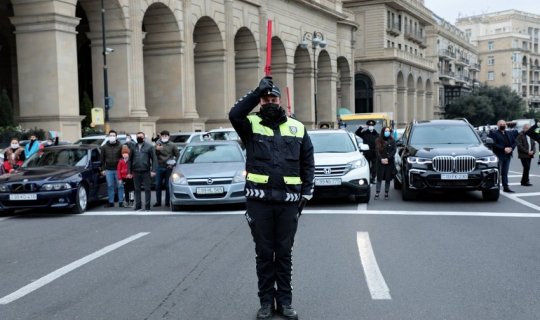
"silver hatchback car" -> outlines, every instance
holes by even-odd
[[[182,151],[180,157],[171,175],[169,183],[171,197],[170,202],[172,211],[179,210],[180,205],[203,205],[245,203],[245,157],[239,144],[234,141],[208,141],[189,143]]]

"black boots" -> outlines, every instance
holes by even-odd
[[[256,319],[259,320],[264,320],[271,319],[273,311],[273,306],[270,304],[263,304],[259,310],[258,310]]]
[[[292,306],[288,305],[278,305],[277,308],[277,313],[286,319],[293,320],[297,320],[298,318],[297,312],[296,311]]]

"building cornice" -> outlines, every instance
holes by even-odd
[[[385,5],[392,8],[406,13],[417,19],[426,25],[432,25],[437,24],[433,16],[433,12],[424,6],[420,1],[416,0],[343,0],[343,6],[347,8],[361,7],[371,5]]]

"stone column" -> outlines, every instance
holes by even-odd
[[[292,111],[298,120],[302,122],[306,127],[311,128],[314,124],[314,118],[313,101],[314,97],[313,92],[313,67],[306,67],[304,68],[296,68],[294,75],[294,86],[295,90],[294,99],[291,100],[293,105]]]
[[[340,98],[341,104],[336,106],[338,107],[337,108],[343,107],[347,107],[347,108],[352,111],[356,108],[354,108],[354,104],[355,102],[353,98],[354,96],[354,88],[352,85],[353,78],[351,76],[347,75],[348,76],[342,76],[340,80],[341,88],[340,87],[341,100]]]
[[[426,96],[425,91],[418,91],[417,94],[417,120],[426,120],[426,102],[425,100]]]
[[[61,139],[73,141],[81,137],[81,120],[85,117],[79,116],[79,103],[76,34],[75,29],[81,19],[52,12],[48,12],[37,14],[39,3],[29,3],[20,11],[16,8],[15,12],[21,14],[11,18],[11,22],[16,27],[17,59],[18,69],[20,114],[18,120],[21,126],[28,128],[38,127],[47,130],[55,130],[61,132]]]
[[[337,74],[334,72],[324,72],[319,71],[317,77],[317,119],[318,123],[325,122],[329,122],[334,123],[336,116],[336,96],[337,92],[336,90]]]
[[[415,109],[416,109],[416,89],[408,89],[407,93],[408,97],[407,106],[407,117],[405,120],[406,124],[407,123],[411,121],[416,120],[416,115],[417,113]]]
[[[399,105],[397,97],[398,91],[394,85],[383,85],[374,87],[374,95],[373,100],[374,108],[374,112],[393,112],[393,120],[398,121],[398,110],[396,110],[396,106]],[[400,93],[404,95],[404,92]]]
[[[407,112],[407,101],[405,98],[407,90],[407,88],[403,87],[399,87],[397,90],[397,107],[396,105],[397,111],[396,109],[397,117],[397,122],[399,126],[405,126],[407,123],[407,118],[406,120]]]
[[[287,63],[283,64],[272,64],[272,72],[274,80],[280,88],[281,92],[281,103],[283,107],[287,110],[287,103],[288,105],[287,96],[287,92],[286,88],[289,87],[291,105],[293,104],[294,98],[294,69],[295,65],[291,63]]]
[[[433,92],[427,92],[426,95],[426,120],[430,120],[434,119],[433,97]]]

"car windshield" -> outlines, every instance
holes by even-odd
[[[410,144],[418,146],[448,144],[454,144],[477,145],[481,143],[474,131],[467,126],[444,126],[439,125],[435,126],[417,126],[412,132]]]
[[[187,146],[183,152],[179,163],[206,163],[241,162],[245,160],[242,153],[236,145],[216,145],[212,144],[210,145],[205,145]]]
[[[171,138],[172,142],[177,143],[183,143],[187,142],[189,138],[192,135],[186,134],[184,135],[177,135],[171,136]]]
[[[67,166],[86,167],[88,160],[88,154],[87,150],[81,149],[56,149],[52,150],[46,150],[42,154],[38,153],[34,154],[30,158],[26,160],[22,167],[29,168],[47,166]]]
[[[80,139],[75,142],[74,143],[74,144],[79,145],[84,145],[93,144],[100,145],[103,143],[104,139],[105,138],[83,138],[85,139]]]
[[[345,132],[341,133],[333,134],[314,134],[310,135],[311,140],[314,148],[314,153],[344,153],[357,151],[350,136]]]
[[[233,131],[224,131],[220,132],[210,132],[210,134],[213,140],[239,140],[239,137],[237,133]]]

